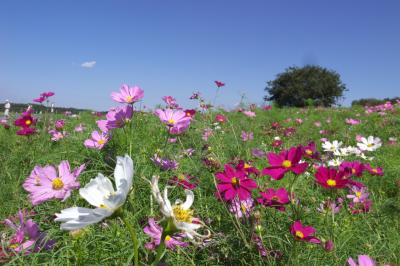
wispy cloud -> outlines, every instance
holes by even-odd
[[[92,68],[96,65],[96,61],[89,61],[85,62],[81,64],[81,67],[86,68]]]

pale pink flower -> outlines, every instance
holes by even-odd
[[[91,139],[89,139],[85,140],[84,145],[88,148],[97,149],[101,150],[104,146],[109,140],[109,136],[106,134],[102,132],[103,133],[99,133],[98,131],[93,131],[91,135]]]
[[[111,94],[111,98],[115,101],[122,103],[125,103],[132,104],[140,100],[144,97],[144,91],[139,87],[138,86],[130,87],[126,84],[123,84],[120,90],[120,93],[116,92],[112,92]]]

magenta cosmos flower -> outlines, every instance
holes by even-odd
[[[224,199],[227,201],[231,200],[238,196],[240,200],[244,200],[248,199],[251,195],[251,191],[257,188],[257,184],[254,180],[247,177],[246,173],[242,170],[237,170],[228,164],[225,164],[224,168],[224,172],[217,172],[215,175],[219,181],[219,183],[217,186],[219,193],[224,195]]]
[[[30,175],[23,184],[23,188],[30,193],[30,199],[33,205],[37,205],[47,200],[55,198],[64,201],[70,196],[72,190],[80,187],[80,183],[76,179],[84,169],[85,165],[84,164],[77,168],[71,173],[69,161],[62,161],[58,167],[58,174],[56,168],[48,165],[44,167],[35,166]]]
[[[302,155],[302,147],[293,147],[289,150],[285,150],[278,154],[272,153],[268,153],[267,156],[270,166],[263,169],[262,174],[271,176],[273,179],[278,180],[282,179],[287,172],[291,171],[296,174],[300,174],[304,172],[308,166],[308,163],[304,162],[305,163],[299,163]]]
[[[35,125],[37,120],[32,117],[32,109],[31,109],[24,112],[15,120],[14,125],[23,128],[28,128]]]
[[[303,156],[309,158],[315,159],[319,159],[320,157],[319,153],[317,151],[315,142],[311,141],[313,142],[309,142],[307,146],[303,147]]]
[[[120,93],[116,92],[112,92],[111,94],[111,98],[115,101],[117,102],[124,103],[132,104],[140,100],[144,97],[144,91],[139,87],[138,86],[130,87],[126,84],[123,84],[120,90]]]
[[[84,145],[88,148],[94,149],[98,149],[99,150],[103,148],[105,144],[109,141],[109,136],[105,133],[100,133],[97,131],[93,131],[91,135],[91,139],[89,139],[85,140]]]
[[[315,244],[319,244],[321,242],[320,239],[317,238],[312,235],[316,232],[315,228],[314,228],[310,226],[305,226],[299,221],[295,221],[291,226],[290,231],[293,236],[295,236],[295,239],[298,240],[307,242]]]
[[[56,241],[46,239],[46,233],[41,232],[37,224],[31,219],[25,221],[24,213],[20,210],[18,213],[19,224],[18,224],[10,219],[5,219],[4,224],[15,230],[14,234],[8,242],[6,247],[6,251],[8,251],[9,255],[14,255],[13,252],[18,253],[21,255],[27,255],[33,252],[37,252],[44,248],[45,249],[51,249]],[[0,262],[2,257],[7,255],[2,253],[0,247]]]
[[[189,175],[181,174],[178,175],[173,177],[168,181],[169,184],[183,187],[185,189],[192,190],[196,188],[198,184],[198,179]]]
[[[55,123],[55,128],[58,130],[62,129],[65,125],[65,121],[61,119],[59,121],[58,119]]]
[[[256,167],[252,166],[250,162],[245,162],[244,160],[240,160],[236,167],[235,166],[236,170],[240,170],[244,171],[247,175],[254,174],[258,176],[259,174],[260,176],[260,172]]]
[[[220,81],[216,81],[218,80],[214,81],[214,82],[218,88],[225,86],[225,83],[224,83]]]
[[[376,264],[372,258],[371,258],[367,255],[359,255],[358,258],[358,263],[357,263],[350,257],[347,262],[351,266],[375,266]]]
[[[380,167],[373,167],[369,164],[364,164],[364,169],[368,171],[371,175],[375,175],[382,176],[384,175],[383,169]]]
[[[364,165],[361,163],[357,161],[352,162],[346,161],[345,161],[341,163],[339,167],[340,171],[344,171],[348,177],[352,176],[356,176],[358,177],[362,176],[362,174],[364,169]]]
[[[161,238],[163,229],[157,224],[153,218],[149,218],[148,222],[148,226],[147,226],[143,229],[144,233],[150,237],[151,237],[151,241],[147,243],[144,245],[146,249],[153,250],[158,246],[160,245]],[[173,250],[178,246],[183,247],[187,247],[188,243],[180,241],[184,238],[184,234],[175,234],[173,235],[167,235],[165,238],[165,246],[169,249]]]
[[[272,188],[268,188],[266,192],[260,192],[261,197],[256,200],[261,204],[266,206],[275,208],[280,211],[285,211],[285,209],[284,205],[288,204],[290,202],[288,193],[286,189],[284,188],[280,188],[276,190]]]
[[[346,173],[343,171],[337,171],[336,169],[332,168],[319,167],[316,173],[315,174],[315,181],[323,187],[329,189],[339,188],[343,188],[347,185],[349,180],[347,179],[346,178]]]
[[[166,109],[164,110],[158,109],[154,112],[159,118],[161,122],[167,125],[170,134],[180,134],[186,131],[190,124],[191,120],[191,118],[186,116],[185,112],[181,110]]]

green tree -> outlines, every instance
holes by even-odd
[[[344,91],[347,91],[345,84],[341,81],[340,76],[337,72],[315,65],[309,65],[302,67],[289,67],[284,72],[277,75],[276,79],[268,82],[265,90],[268,94],[264,99],[268,101],[274,101],[279,106],[288,106],[303,107],[312,103],[317,106],[323,106],[328,107],[337,103],[339,99],[343,97]]]

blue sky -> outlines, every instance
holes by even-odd
[[[229,107],[237,103],[244,92],[249,102],[261,103],[266,83],[289,66],[301,66],[308,63],[318,64],[338,71],[348,88],[344,103],[349,104],[351,100],[363,97],[391,97],[400,95],[400,1],[248,1],[230,0],[174,1],[32,1],[2,0],[0,4],[0,101],[29,102],[43,91],[52,90],[56,92],[54,99],[57,105],[104,110],[114,105],[109,95],[124,83],[140,85],[145,91],[144,103],[151,106],[160,102],[163,95],[174,95],[182,106],[193,106],[188,98],[193,91],[199,91],[208,99],[213,99],[215,91],[214,80],[220,80],[226,83],[218,99],[218,103]],[[82,63],[96,61],[92,68],[83,68]]]

